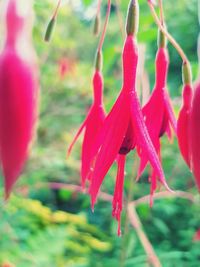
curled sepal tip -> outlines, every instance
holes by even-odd
[[[182,69],[182,74],[183,84],[186,85],[191,85],[192,83],[192,75],[191,66],[189,62],[183,62]]]
[[[55,27],[56,19],[54,16],[49,22],[46,29],[44,40],[47,42],[49,42],[51,38]]]
[[[127,15],[126,28],[126,32],[128,36],[131,35],[136,35],[138,31],[139,19],[139,8],[138,1],[136,0],[131,0],[129,6]]]

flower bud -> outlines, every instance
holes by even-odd
[[[95,18],[93,32],[94,35],[97,36],[99,35],[100,27],[100,15],[98,14]]]
[[[138,1],[136,0],[131,0],[129,6],[127,15],[126,26],[126,31],[127,35],[136,35],[138,31],[139,19],[139,8]]]
[[[47,26],[47,28],[45,34],[44,40],[47,42],[49,42],[51,38],[55,27],[56,19],[54,16],[49,22]]]
[[[182,69],[182,76],[183,84],[186,85],[191,85],[192,83],[192,76],[191,67],[189,62],[183,62]]]

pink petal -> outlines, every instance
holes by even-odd
[[[154,147],[151,140],[144,122],[142,113],[138,99],[135,92],[130,96],[132,96],[131,101],[132,101],[131,110],[131,118],[133,122],[134,128],[136,135],[137,144],[148,157],[149,160],[152,166],[163,185],[169,190],[170,190],[166,182],[162,168],[158,156]]]
[[[34,127],[36,119],[37,101],[36,97],[37,95],[37,85],[33,73],[34,73],[33,69],[19,58],[14,50],[10,48],[5,50],[3,54],[0,58],[0,157],[2,165],[5,182],[5,189],[6,197],[8,197],[13,186],[21,172],[28,155],[28,150],[34,131]]]
[[[102,142],[100,149],[97,155],[93,173],[92,178],[91,185],[89,190],[91,197],[91,203],[93,208],[96,201],[97,194],[104,178],[115,159],[118,153],[126,133],[128,127],[130,110],[129,106],[129,102],[128,95],[121,93],[111,111],[108,115],[100,132],[100,138]]]
[[[179,147],[182,155],[185,161],[189,167],[190,169],[190,160],[189,141],[191,137],[189,136],[190,132],[190,114],[191,110],[192,94],[192,90],[191,86],[187,85],[183,87],[183,105],[180,111],[177,124],[177,134]]]
[[[126,156],[124,155],[119,155],[117,163],[118,165],[118,169],[117,174],[115,187],[113,200],[112,203],[113,209],[112,214],[114,218],[118,221],[118,236],[122,235],[121,234],[121,213],[123,204],[123,196],[124,178],[124,173]]]
[[[194,174],[197,186],[200,192],[200,107],[200,85],[199,83],[195,89],[194,95],[192,103],[191,114],[190,118],[189,131],[189,135],[191,158],[191,167]]]
[[[177,123],[174,112],[171,102],[168,92],[165,89],[164,92],[164,101],[167,114],[171,125],[176,135],[177,131]]]
[[[67,152],[67,157],[69,156],[72,150],[74,145],[82,132],[86,125],[87,121],[87,119],[91,111],[92,110],[90,110],[86,118],[81,125],[76,134],[73,140],[69,146]]]
[[[87,119],[87,123],[83,141],[82,148],[82,164],[81,168],[82,186],[84,187],[86,179],[87,179],[89,174],[92,163],[93,160],[95,155],[93,155],[93,144],[96,137],[102,127],[105,118],[105,114],[103,109],[101,105],[100,107],[94,105],[92,108],[90,113]]]

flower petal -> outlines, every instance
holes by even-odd
[[[185,161],[189,167],[190,168],[190,160],[189,142],[191,137],[189,136],[190,126],[190,116],[191,110],[192,94],[192,90],[191,86],[187,85],[183,87],[183,105],[180,111],[177,124],[177,134],[180,151]]]
[[[99,132],[102,127],[105,117],[105,113],[102,106],[99,107],[94,105],[92,108],[90,113],[87,119],[87,123],[83,141],[82,148],[82,157],[81,155],[82,161],[81,172],[82,182],[82,186],[84,187],[86,179],[87,179],[89,174],[92,163],[93,158],[94,160],[93,149],[93,143]]]
[[[168,190],[170,190],[166,182],[162,167],[155,149],[153,145],[147,130],[145,123],[143,119],[142,113],[138,99],[135,92],[133,92],[131,96],[132,96],[131,114],[131,118],[133,122],[134,128],[136,135],[137,144],[141,149],[147,155],[150,162],[157,175],[162,183],[166,188]]]
[[[104,178],[115,159],[118,153],[126,133],[128,126],[130,115],[130,108],[128,95],[121,93],[111,111],[105,120],[104,124],[100,133],[99,137],[102,142],[98,153],[95,161],[94,170],[92,174],[92,178],[91,185],[89,190],[91,197],[91,203],[93,208],[96,201],[97,194]]]
[[[195,90],[193,99],[192,104],[191,113],[190,132],[189,136],[190,136],[189,140],[191,144],[190,146],[191,152],[191,167],[195,177],[197,186],[200,192],[200,108],[199,110],[200,104],[200,85],[199,83]]]
[[[118,169],[117,174],[115,187],[113,199],[112,204],[113,208],[112,215],[118,222],[118,236],[122,235],[121,234],[121,214],[123,203],[123,191],[124,183],[125,165],[126,155],[119,155],[117,163],[118,165]]]

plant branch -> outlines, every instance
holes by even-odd
[[[98,47],[97,52],[101,52],[105,37],[107,26],[110,14],[111,6],[111,0],[108,0],[107,7],[105,22],[104,24],[102,33],[100,39]]]
[[[189,64],[189,63],[188,59],[180,45],[176,42],[176,41],[168,32],[163,26],[159,19],[157,15],[154,7],[151,1],[149,0],[148,0],[148,4],[150,8],[152,15],[155,21],[155,22],[159,28],[171,43],[177,51],[182,59],[183,63],[188,64]]]
[[[115,0],[116,8],[116,12],[118,20],[120,31],[123,39],[124,41],[125,35],[123,24],[123,19],[122,14],[120,8],[120,0]]]
[[[135,207],[134,202],[133,202],[128,205],[128,215],[131,223],[134,228],[147,255],[149,262],[155,267],[160,267],[162,266],[154,250],[154,249],[146,235],[142,227],[141,221],[140,220],[137,214]]]
[[[162,25],[164,26],[164,15],[163,8],[163,4],[162,0],[158,0],[160,12],[160,20]]]
[[[59,0],[54,13],[53,16],[54,19],[57,17],[58,11],[62,0]]]

